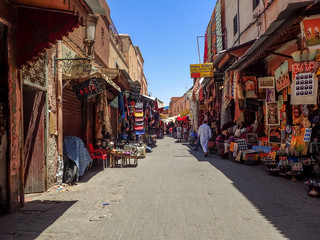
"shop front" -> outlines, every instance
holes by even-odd
[[[0,144],[3,156],[0,168],[4,170],[1,175],[1,193],[0,199],[5,211],[10,211],[24,204],[24,192],[45,191],[49,182],[46,153],[48,146],[47,137],[48,125],[47,118],[48,94],[47,81],[52,77],[47,75],[49,66],[43,63],[47,63],[46,53],[55,42],[80,25],[85,24],[87,15],[93,13],[85,1],[75,1],[55,3],[51,1],[27,1],[12,0],[0,2],[0,30],[2,42],[1,57],[2,62],[0,88],[2,98],[1,102],[1,136],[2,140]],[[36,184],[31,184],[32,180]]]
[[[219,143],[221,156],[248,164],[264,163],[268,172],[273,175],[282,175],[294,180],[300,177],[309,177],[313,179],[305,183],[310,186],[310,196],[319,196],[319,181],[317,177],[320,161],[318,154],[319,138],[319,97],[318,80],[320,63],[317,37],[312,33],[320,19],[312,13],[319,12],[319,3],[313,4],[306,8],[310,3],[290,3],[287,9],[280,13],[276,21],[272,23],[266,32],[250,47],[248,51],[225,72],[222,103],[222,110],[227,116],[221,116],[222,133],[219,137]],[[297,23],[296,19],[300,19]]]

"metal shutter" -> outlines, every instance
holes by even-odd
[[[70,136],[76,136],[82,139],[83,139],[83,123],[82,106],[81,102],[79,102],[74,92],[70,89],[64,88],[63,91],[63,137]]]

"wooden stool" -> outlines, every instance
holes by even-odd
[[[130,165],[130,160],[133,159],[134,161],[134,166],[136,167],[138,164],[138,156],[136,155],[124,155],[123,157],[125,166]]]
[[[117,153],[111,152],[110,157],[110,167],[115,167],[116,164],[120,159],[121,161],[120,167],[122,168],[123,164],[123,158],[124,158],[122,153]]]

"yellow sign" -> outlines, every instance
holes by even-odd
[[[190,65],[190,68],[191,78],[196,78],[209,77],[213,77],[213,63],[205,63],[203,64],[194,64]]]
[[[169,114],[166,114],[160,113],[161,118],[164,119],[168,118]]]

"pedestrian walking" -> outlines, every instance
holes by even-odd
[[[188,140],[188,127],[185,123],[183,126],[183,137],[186,143]]]
[[[204,120],[202,125],[200,126],[198,130],[198,134],[200,139],[200,143],[203,149],[204,155],[206,158],[208,155],[208,142],[212,135],[211,130],[211,128],[206,124],[207,122],[208,121]]]
[[[170,136],[172,139],[173,135],[173,129],[172,125],[169,129]]]
[[[179,123],[176,129],[178,142],[181,142],[182,135],[181,137],[182,133],[182,129]]]

